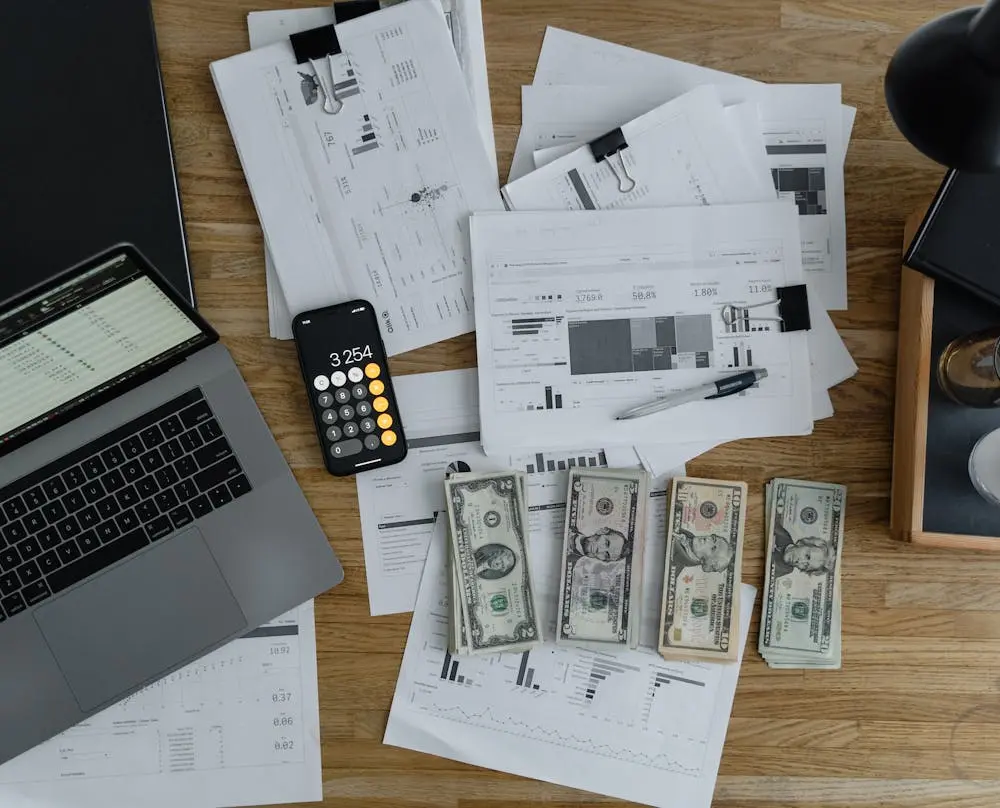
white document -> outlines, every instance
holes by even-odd
[[[322,800],[322,774],[314,609],[311,601],[154,684],[57,737],[0,766],[0,804],[5,808],[208,808]]]
[[[488,81],[480,0],[440,0],[475,110],[479,129],[495,174],[497,173],[495,144]],[[334,23],[333,9],[329,6],[318,8],[252,12],[247,16],[251,50],[281,42],[291,34]],[[265,261],[270,337],[278,339],[292,339],[291,327],[292,317],[285,301],[269,250],[265,249]]]
[[[397,376],[393,386],[406,422],[408,453],[406,460],[388,468],[361,473],[356,477],[371,613],[377,615],[411,611],[414,606],[428,546],[435,524],[445,519],[444,476],[449,472],[503,470],[513,468],[526,472],[531,492],[561,488],[565,496],[566,470],[578,466],[605,467],[609,464],[603,449],[586,449],[556,452],[540,451],[490,458],[481,450],[477,374],[475,369]],[[634,466],[638,462],[633,453],[628,464]]]
[[[627,207],[654,207],[717,204],[760,201],[775,197],[764,151],[754,158],[743,147],[743,138],[737,135],[749,122],[745,116],[728,118],[716,88],[703,85],[620,126],[628,146],[612,158],[597,160],[587,145],[503,187],[504,198],[513,210],[588,210]],[[624,193],[620,189],[622,166],[635,181],[635,187]]]
[[[334,116],[323,112],[314,77],[297,65],[288,41],[212,64],[212,70],[254,199],[288,306],[291,313],[357,296],[371,300],[379,311],[388,352],[393,355],[470,331],[473,323],[466,220],[470,211],[501,209],[495,181],[440,5],[432,0],[412,0],[336,26],[343,53],[333,59],[333,70],[344,109]]]
[[[487,454],[540,445],[570,447],[589,434],[606,446],[647,444],[651,434],[683,436],[686,441],[722,441],[748,437],[807,434],[812,430],[810,364],[807,332],[779,333],[776,323],[726,325],[722,317],[723,305],[749,306],[774,299],[776,288],[803,283],[795,206],[784,200],[760,204],[635,210],[555,212],[472,216],[472,224],[482,440]],[[712,407],[681,407],[630,421],[614,421],[617,413],[643,402],[718,379],[743,367],[767,367],[770,376],[745,394],[712,402]]]
[[[550,27],[546,32],[534,79],[535,85],[631,85],[630,98],[635,99],[643,86],[655,102],[706,84],[721,85],[724,101],[756,99],[761,103],[761,118],[775,182],[782,194],[794,197],[803,217],[804,268],[829,309],[847,309],[846,264],[846,233],[842,162],[846,148],[843,133],[853,123],[853,111],[840,105],[839,85],[766,85],[747,79]],[[534,149],[558,144],[525,141],[517,167],[524,167]],[[772,94],[777,87],[789,88],[784,96]],[[836,90],[836,102],[827,96]],[[523,114],[525,121],[535,119]]]
[[[727,664],[667,662],[650,650],[619,650],[612,654],[547,643],[528,652],[478,657],[453,657],[448,651],[448,590],[445,574],[444,526],[440,528],[431,544],[383,743],[659,807],[708,808],[711,802],[741,663]],[[566,492],[560,508],[529,496],[530,549],[535,579],[549,584],[537,594],[548,637],[554,636]],[[641,644],[654,645],[658,627],[666,530],[666,480],[658,480],[651,492],[645,553]],[[740,601],[740,659],[746,641],[756,590],[743,584]]]

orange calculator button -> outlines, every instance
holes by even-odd
[[[375,398],[372,404],[374,410],[380,413],[384,412],[388,409],[389,405],[388,400],[384,397],[380,396]]]
[[[369,363],[365,368],[365,372],[366,376],[370,379],[376,379],[380,375],[381,369],[379,365],[375,363]]]
[[[384,430],[390,428],[393,424],[393,418],[387,413],[383,413],[378,416],[377,423],[379,427]]]
[[[381,395],[384,391],[385,387],[384,383],[380,380],[376,379],[369,384],[369,391],[373,396],[377,396]]]
[[[381,438],[383,445],[388,446],[393,446],[397,441],[397,434],[393,431],[389,430],[382,433]]]

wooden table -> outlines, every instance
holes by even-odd
[[[757,617],[751,631],[716,792],[716,806],[996,806],[1000,800],[1000,587],[1000,558],[913,548],[890,539],[888,524],[900,245],[904,218],[935,190],[943,171],[918,155],[895,130],[883,102],[882,81],[887,62],[905,33],[955,5],[935,0],[626,0],[484,0],[484,19],[500,171],[505,177],[519,125],[519,85],[530,83],[545,26],[551,24],[769,82],[842,82],[845,102],[859,107],[846,167],[850,310],[833,317],[861,369],[856,378],[832,391],[837,416],[818,424],[812,437],[738,442],[713,451],[688,465],[692,474],[746,480],[752,489],[744,580],[762,584],[763,482],[777,475],[841,482],[849,486],[843,593],[844,665],[840,672],[771,672],[757,655]],[[370,618],[354,482],[330,478],[320,464],[292,345],[268,339],[261,234],[240,166],[208,72],[209,61],[247,50],[246,12],[262,8],[262,0],[153,0],[200,310],[222,333],[346,568],[346,582],[317,602],[326,805],[348,808],[559,806],[615,801],[380,745],[408,628],[410,615]],[[393,359],[394,374],[474,366],[474,338],[470,335]],[[284,7],[316,4],[316,0],[280,0]]]

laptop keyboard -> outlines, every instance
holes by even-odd
[[[202,392],[196,388],[0,490],[0,623],[248,493],[252,487]]]

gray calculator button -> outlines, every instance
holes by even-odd
[[[342,432],[340,428],[336,426],[330,426],[326,431],[326,438],[332,442],[337,442],[342,436]]]
[[[348,438],[356,437],[359,433],[359,428],[357,424],[353,422],[346,422],[343,427],[344,436]]]
[[[330,375],[330,380],[332,384],[336,387],[342,387],[346,384],[347,380],[345,373],[341,371],[337,371]]]
[[[334,395],[335,399],[338,404],[346,404],[351,398],[350,391],[345,388],[341,388],[336,390]]]
[[[361,384],[357,384],[352,389],[352,395],[356,400],[360,400],[365,398],[367,394],[367,388]]]
[[[360,401],[356,406],[356,411],[359,417],[366,417],[370,415],[372,411],[372,407],[369,401]]]
[[[331,407],[334,402],[334,398],[332,394],[328,392],[322,392],[317,398],[319,406],[325,409]]]
[[[368,434],[364,440],[364,445],[367,449],[371,450],[375,450],[379,448],[380,444],[380,441],[377,435],[372,434]]]
[[[349,380],[353,383],[357,383],[361,382],[364,377],[364,373],[360,367],[353,367],[349,369],[347,375]]]
[[[359,453],[363,450],[363,445],[361,441],[357,439],[347,440],[334,444],[330,448],[330,454],[336,458],[341,458],[351,456]]]
[[[370,418],[364,418],[360,423],[360,427],[362,431],[366,433],[371,433],[375,431],[376,425],[374,421]]]
[[[341,420],[347,421],[351,420],[355,416],[355,412],[354,408],[349,405],[345,405],[340,408],[339,412]]]
[[[322,391],[326,390],[330,386],[330,382],[325,375],[321,376],[317,376],[314,380],[314,386],[317,391]]]
[[[337,413],[331,409],[327,409],[322,412],[320,417],[323,423],[328,425],[336,423],[337,418]]]

